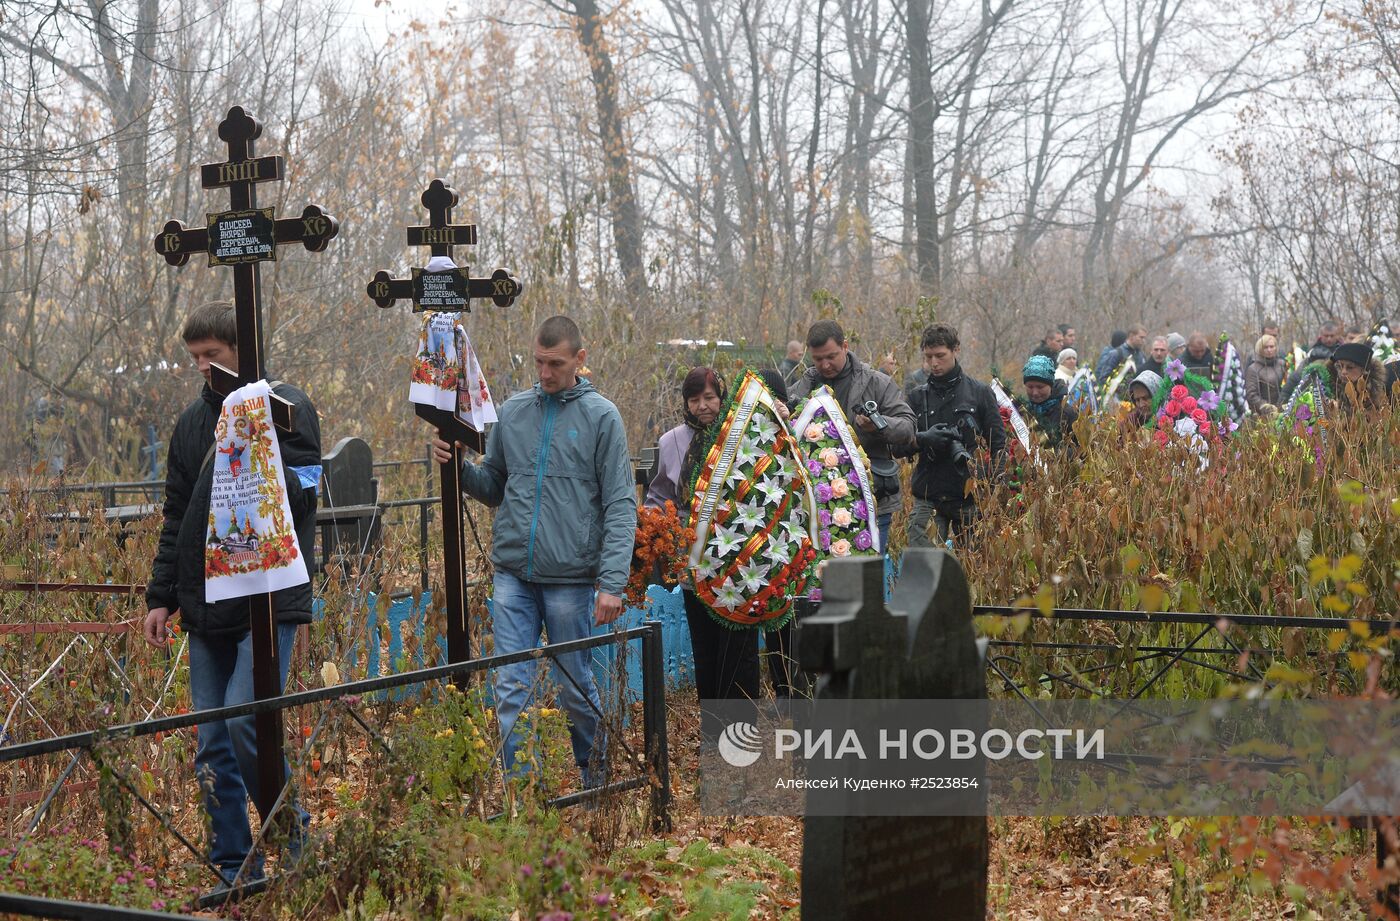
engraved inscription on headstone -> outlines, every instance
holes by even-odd
[[[275,208],[256,209],[207,214],[209,266],[217,266],[276,260],[276,244],[274,227]]]

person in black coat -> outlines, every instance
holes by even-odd
[[[206,380],[200,395],[181,414],[169,439],[162,531],[146,593],[148,611],[142,628],[146,641],[166,649],[169,621],[178,614],[189,640],[191,705],[199,711],[253,700],[250,606],[247,597],[208,602],[205,593],[205,547],[213,476],[215,431],[223,401],[209,387],[210,363],[238,368],[235,310],[228,302],[212,302],[192,310],[183,329],[184,344]],[[253,847],[247,812],[247,798],[258,798],[257,749],[253,716],[200,723],[195,759],[210,819],[210,858],[230,883]],[[275,381],[272,392],[293,404],[293,431],[275,431],[284,467],[288,505],[303,556],[313,551],[321,447],[318,415],[308,396],[294,387]],[[310,582],[273,592],[281,683],[285,685],[297,626],[311,622],[313,593]],[[292,843],[297,854],[308,815],[293,804]],[[262,855],[253,855],[248,879],[262,876]]]
[[[958,362],[960,343],[956,329],[944,324],[936,324],[925,329],[920,343],[929,375],[925,384],[908,392],[909,402],[916,418],[916,441],[896,450],[897,456],[918,458],[912,480],[913,506],[908,532],[908,547],[932,547],[928,532],[930,522],[936,526],[940,541],[959,537],[976,518],[975,501],[965,493],[972,471],[973,454],[984,444],[990,449],[990,472],[1000,471],[1007,446],[1002,421],[991,388],[966,374]]]

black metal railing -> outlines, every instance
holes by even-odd
[[[649,787],[651,824],[657,832],[669,831],[671,801],[662,625],[652,620],[640,626],[538,648],[286,694],[276,698],[192,712],[0,747],[0,765],[51,754],[72,752],[71,759],[36,811],[29,828],[32,835],[84,755],[92,757],[95,746],[193,727],[199,724],[349,698],[477,673],[511,664],[557,658],[566,654],[639,640],[641,644],[642,757],[621,742],[636,774],[552,799],[545,805],[561,807],[615,793]],[[0,892],[0,911],[36,917],[133,919],[173,917],[166,913],[95,905]],[[115,780],[224,883],[222,874],[193,843],[183,836],[117,769],[112,771]],[[202,909],[264,889],[269,881],[262,879],[219,890],[198,900]],[[292,791],[289,777],[263,826],[257,847]],[[388,746],[353,708],[345,708],[352,720],[390,751]],[[327,720],[324,714],[305,746],[313,746]],[[556,670],[570,681],[576,681],[566,668]]]

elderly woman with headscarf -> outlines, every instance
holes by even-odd
[[[1274,335],[1264,334],[1257,340],[1253,357],[1245,370],[1245,388],[1246,398],[1250,411],[1256,414],[1273,415],[1277,413],[1281,400],[1282,387],[1285,375],[1283,362],[1278,356],[1278,344]]]
[[[1129,393],[1133,408],[1124,419],[1122,424],[1125,430],[1132,431],[1153,424],[1153,407],[1155,399],[1163,383],[1162,376],[1148,369],[1138,374],[1130,384]]]
[[[1055,379],[1063,383],[1068,387],[1078,369],[1078,360],[1077,351],[1072,348],[1064,348],[1058,353]]]

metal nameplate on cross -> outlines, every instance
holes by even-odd
[[[262,133],[262,125],[241,107],[232,107],[218,127],[219,138],[227,144],[228,161],[201,166],[201,183],[204,188],[229,188],[231,210],[206,213],[206,227],[188,228],[179,220],[168,221],[154,239],[155,250],[172,266],[184,266],[194,254],[207,253],[209,266],[233,266],[238,334],[239,369],[236,373],[215,363],[210,384],[221,396],[265,376],[258,263],[275,260],[278,246],[299,243],[311,252],[323,252],[340,229],[337,220],[314,204],[306,206],[299,217],[276,219],[274,208],[257,208],[255,184],[284,180],[286,162],[282,156],[253,157],[253,143]],[[273,395],[273,418],[280,429],[291,430],[291,404]]]

